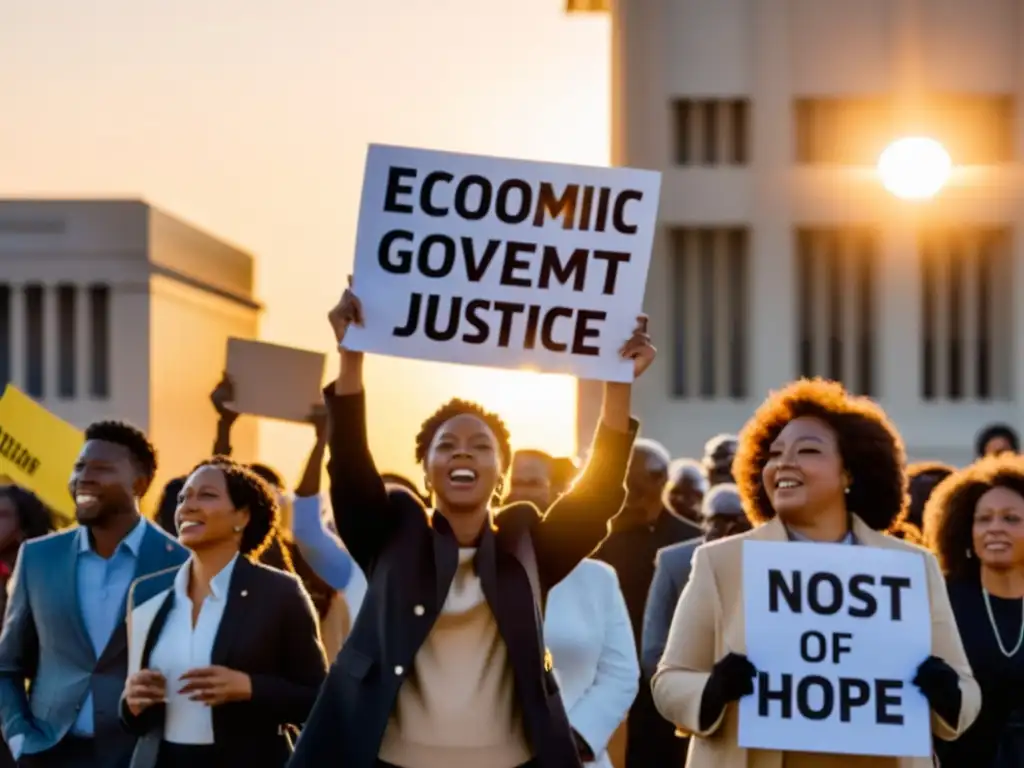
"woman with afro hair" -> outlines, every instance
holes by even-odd
[[[955,739],[975,719],[981,699],[957,632],[938,565],[929,552],[885,534],[902,516],[905,500],[904,451],[900,439],[880,408],[868,399],[849,395],[838,383],[820,380],[800,380],[770,395],[743,429],[733,469],[747,515],[758,526],[753,531],[699,547],[693,559],[690,581],[676,608],[664,653],[652,682],[654,699],[663,716],[692,738],[687,766],[694,768],[738,768],[753,765],[753,753],[738,745],[738,699],[753,693],[756,668],[744,654],[742,554],[744,541],[798,541],[867,546],[913,553],[925,560],[932,619],[932,655],[921,662],[913,681],[931,704],[933,733],[941,739]],[[932,765],[930,758],[894,758],[785,751],[757,764],[802,768],[839,766],[921,768]]]
[[[925,509],[925,535],[946,575],[949,597],[970,663],[979,683],[983,699],[980,713],[971,727],[957,741],[935,745],[942,766],[970,766],[974,768],[998,768],[1024,765],[1024,458],[1012,453],[987,458],[949,477],[936,487]]]
[[[138,737],[130,768],[216,768],[235,765],[253,768],[283,768],[291,753],[290,732],[305,722],[327,670],[313,606],[298,577],[259,563],[259,557],[276,536],[280,513],[273,489],[250,468],[221,456],[199,464],[188,476],[180,492],[175,517],[180,543],[190,550],[191,558],[178,570],[172,587],[133,607],[134,584],[129,596],[129,675],[120,707],[123,726]]]
[[[331,422],[328,472],[337,531],[370,582],[365,601],[297,744],[291,768],[318,768],[322,766],[428,768],[571,768],[582,764],[542,635],[545,595],[599,546],[625,497],[623,483],[637,424],[630,419],[630,384],[606,383],[602,413],[589,464],[575,485],[544,514],[527,501],[495,511],[511,458],[509,432],[500,418],[473,403],[452,399],[424,422],[414,444],[434,509],[429,511],[408,491],[387,488],[373,462],[367,442],[361,353],[346,349],[344,342],[350,324],[364,324],[362,305],[349,288],[328,316],[340,350],[341,375],[324,391]],[[642,317],[630,338],[625,328],[620,355],[633,361],[634,377],[646,370],[655,356]]]

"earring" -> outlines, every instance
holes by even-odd
[[[844,489],[844,494],[849,495],[851,490],[850,486],[846,486]]]
[[[972,559],[974,555],[973,553],[973,549],[969,546],[966,550],[966,558],[968,559]]]
[[[233,527],[233,531],[237,533],[239,533],[243,531],[243,526],[242,526],[237,525]]]

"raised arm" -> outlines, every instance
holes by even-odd
[[[25,560],[28,544],[24,544],[19,551],[11,579],[10,594],[5,614],[3,629],[0,635],[0,718],[2,725],[3,736],[16,758],[19,754],[25,737],[35,727],[26,696],[26,683],[34,674],[38,658],[39,642],[25,577]]]
[[[226,372],[209,397],[218,415],[215,441],[212,455],[230,456],[232,452],[231,437],[231,429],[238,416],[238,412],[233,409],[234,393],[234,385],[232,380]]]
[[[293,503],[293,534],[297,545],[302,555],[316,574],[335,590],[344,590],[348,588],[354,571],[353,559],[336,536],[326,529],[323,519],[321,496],[318,494],[309,496],[296,496]]]
[[[631,383],[605,382],[603,392],[601,415],[586,467],[572,488],[555,502],[532,533],[539,574],[544,586],[549,589],[558,583],[584,559],[593,553],[608,534],[608,523],[621,509],[625,496],[624,481],[638,425],[631,417]],[[619,352],[624,357],[634,361],[634,380],[649,367],[657,354],[647,332],[647,318],[640,315],[635,331]]]

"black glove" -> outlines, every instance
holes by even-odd
[[[912,682],[922,693],[928,701],[930,708],[951,726],[957,727],[962,701],[958,673],[943,660],[935,656],[930,656],[918,667],[916,675]]]
[[[714,665],[702,695],[699,718],[700,730],[706,730],[717,721],[728,704],[754,692],[754,680],[757,670],[744,654],[729,653]]]

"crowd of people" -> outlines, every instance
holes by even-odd
[[[1024,765],[1024,464],[1016,431],[1002,424],[979,435],[976,462],[962,469],[937,463],[907,465],[900,435],[875,402],[849,395],[836,382],[801,380],[771,394],[739,434],[712,437],[701,460],[673,459],[659,443],[638,437],[629,384],[605,383],[601,416],[585,466],[535,450],[516,451],[502,418],[469,401],[450,400],[424,422],[411,448],[424,472],[424,486],[377,470],[367,440],[363,354],[345,348],[347,329],[365,322],[358,297],[349,289],[328,316],[339,347],[340,371],[310,415],[314,440],[304,472],[293,490],[270,467],[231,459],[232,381],[223,379],[210,396],[219,418],[212,454],[164,487],[153,520],[139,512],[157,470],[157,452],[144,433],[121,421],[92,424],[69,480],[78,526],[56,532],[54,518],[30,491],[0,486],[0,568],[6,602],[0,645],[0,721],[7,750],[0,764],[45,768],[321,768],[564,768],[613,765],[612,744],[624,732],[624,768],[860,766],[964,766],[994,768]],[[928,759],[754,750],[739,746],[739,700],[753,692],[756,668],[744,652],[742,546],[750,541],[839,543],[913,553],[926,563],[933,648],[912,679],[931,707],[934,754]],[[656,358],[645,317],[620,350],[639,378]],[[330,486],[319,487],[325,462]]]

